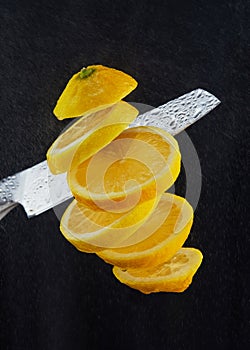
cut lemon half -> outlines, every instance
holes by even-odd
[[[109,143],[116,137],[135,119],[138,114],[137,109],[123,101],[121,101],[116,104],[108,108],[79,119],[62,134],[58,137],[49,149],[47,153],[47,160],[50,170],[53,174],[57,174],[65,172],[69,169],[71,161],[77,148],[81,145],[81,146],[78,152],[78,157],[81,157],[81,160],[86,160]]]
[[[188,236],[193,222],[193,210],[189,203],[183,198],[172,194],[164,193],[161,198],[156,208],[144,224],[129,238],[123,242],[124,247],[115,249],[105,249],[96,254],[110,264],[125,268],[136,268],[157,265],[172,258],[175,253],[181,248]]]
[[[123,214],[119,213],[106,212],[102,210],[94,210],[74,200],[71,203],[63,214],[60,225],[60,229],[65,238],[79,250],[85,252],[95,252],[104,248],[124,246],[122,242],[132,235],[146,220],[157,205],[160,198],[155,198],[153,199],[139,204],[129,212]]]
[[[133,90],[136,88],[137,84],[136,80],[124,72],[111,68],[100,65],[91,65],[72,76],[58,100],[53,112],[59,120],[67,118],[72,118],[90,114],[116,103],[125,97]]]
[[[155,292],[182,292],[188,288],[192,281],[193,277],[200,265],[203,257],[201,252],[197,249],[193,248],[182,248],[168,261],[164,262],[159,265],[152,267],[137,269],[122,269],[116,266],[112,269],[114,274],[119,281],[146,294],[149,294]]]
[[[116,212],[130,210],[140,201],[148,200],[159,196],[174,183],[179,173],[181,156],[177,142],[171,135],[161,129],[153,127],[144,126],[126,129],[115,139],[111,143],[87,160],[82,163],[77,150],[72,161],[70,169],[68,173],[68,184],[73,194],[78,201],[84,203],[93,208],[99,208]]]

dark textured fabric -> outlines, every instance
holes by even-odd
[[[73,349],[176,349],[247,349],[249,342],[249,292],[246,287],[249,276],[248,254],[249,234],[246,194],[248,182],[244,179],[247,166],[247,121],[249,117],[249,1],[140,1],[28,1],[0,0],[0,124],[1,128],[0,147],[0,179],[44,160],[47,149],[68,122],[56,120],[52,113],[55,102],[70,76],[83,66],[99,63],[123,70],[138,79],[139,87],[126,99],[156,106],[197,87],[202,87],[212,92],[221,99],[222,105],[208,116],[187,130],[198,152],[202,169],[202,191],[191,234],[186,244],[202,249],[204,260],[190,288],[182,294],[159,293],[146,296],[119,283],[113,276],[110,267],[94,255],[80,253],[64,239],[59,230],[59,223],[52,210],[28,221],[22,208],[18,207],[0,222],[0,349],[52,350]]]

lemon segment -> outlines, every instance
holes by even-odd
[[[98,256],[108,263],[124,268],[137,268],[157,265],[172,258],[176,252],[180,249],[188,237],[193,221],[193,209],[185,199],[172,194],[164,193],[161,198],[156,208],[147,220],[133,235],[123,242],[124,247],[113,249],[105,249],[97,253]]]
[[[60,225],[60,230],[67,240],[75,246],[78,250],[86,252],[96,252],[108,248],[115,248],[123,246],[123,241],[129,238],[147,219],[153,211],[159,202],[159,198],[153,198],[155,199],[137,204],[132,210],[125,213],[118,213],[108,212],[101,210],[94,210],[74,200],[67,208],[62,217]]]
[[[192,248],[181,248],[170,260],[160,264],[160,265],[142,269],[123,269],[115,266],[113,269],[113,273],[120,282],[125,284],[132,288],[139,290],[143,293],[148,294],[155,292],[182,292],[188,288],[192,281],[194,275],[198,269],[202,261],[203,257],[202,253],[198,249]]]
[[[135,119],[138,114],[137,109],[123,101],[121,101],[111,107],[92,114],[87,117],[79,119],[62,134],[54,142],[47,152],[47,160],[51,173],[56,174],[66,172],[70,167],[71,162],[74,155],[79,146],[80,146],[77,157],[84,161],[90,157],[109,143],[116,137]]]
[[[77,149],[72,161],[70,169],[68,173],[68,184],[75,198],[79,201],[95,209],[101,208],[105,210],[109,210],[119,212],[130,210],[138,200],[145,201],[162,195],[174,182],[179,174],[181,157],[178,144],[172,136],[158,128],[147,127],[141,127],[129,128],[125,130],[109,144],[84,162],[80,163]]]
[[[104,109],[120,101],[137,87],[137,81],[127,74],[121,71],[101,65],[91,65],[72,76],[58,100],[54,110],[55,116],[60,120],[67,118],[73,118],[81,116],[86,116],[91,113],[94,113],[102,109]]]

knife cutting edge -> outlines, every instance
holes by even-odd
[[[72,196],[66,180],[66,173],[55,175],[51,174],[46,160],[38,164],[0,181],[0,220],[19,204],[21,204],[29,218],[36,216],[46,211],[71,198]],[[220,104],[220,100],[210,93],[199,88],[190,92],[138,116],[129,127],[140,126],[153,126],[161,128],[173,135],[175,135],[181,132],[211,111]]]

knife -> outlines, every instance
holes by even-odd
[[[36,216],[64,202],[72,197],[72,195],[66,181],[66,173],[57,175],[53,175],[48,168],[47,161],[44,161],[36,165],[4,179],[0,181],[0,220],[19,204],[21,204],[29,218]],[[220,100],[210,93],[199,88],[140,115],[136,119],[129,127],[140,126],[153,126],[161,128],[173,135],[176,135],[200,119],[220,104]]]

